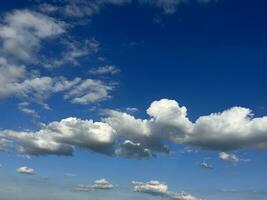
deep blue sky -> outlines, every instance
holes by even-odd
[[[267,38],[267,2],[263,0],[252,1],[246,0],[217,0],[216,2],[204,3],[189,2],[178,6],[175,13],[167,14],[160,8],[152,5],[141,5],[137,1],[124,5],[107,5],[95,14],[80,19],[62,16],[58,13],[42,13],[72,25],[68,32],[59,37],[69,37],[80,42],[93,38],[100,43],[99,52],[80,58],[78,67],[69,63],[54,69],[47,69],[38,64],[24,63],[28,68],[38,69],[41,75],[63,76],[71,80],[75,77],[100,79],[105,82],[116,82],[116,86],[110,94],[112,98],[86,105],[81,105],[68,102],[58,93],[45,100],[52,110],[47,110],[35,102],[30,102],[30,107],[36,111],[40,117],[36,119],[18,109],[18,104],[29,100],[15,96],[0,99],[0,130],[39,130],[39,122],[48,123],[70,117],[85,119],[102,120],[102,109],[118,109],[124,111],[128,106],[139,109],[133,115],[139,118],[148,118],[146,111],[151,102],[165,98],[176,100],[179,104],[187,107],[189,120],[194,121],[200,116],[223,111],[234,106],[250,108],[257,117],[267,116]],[[233,151],[241,160],[237,165],[233,165],[218,158],[218,151],[210,151],[184,152],[184,145],[171,145],[171,155],[159,155],[155,158],[143,159],[129,159],[98,154],[78,147],[73,156],[69,157],[51,155],[47,156],[31,156],[30,160],[19,157],[17,152],[13,149],[0,153],[0,195],[3,200],[23,199],[56,199],[60,200],[83,199],[157,199],[159,197],[133,193],[130,181],[137,180],[141,181],[158,180],[168,183],[170,191],[186,191],[204,200],[226,200],[267,199],[265,167],[267,167],[266,150],[245,149]],[[0,3],[2,27],[5,23],[5,14],[17,10],[38,11],[38,6],[43,2],[6,0]],[[80,193],[72,190],[76,185],[91,183],[100,178],[106,178],[119,188],[111,191]],[[90,74],[89,69],[113,64],[120,72],[111,76],[107,75],[99,76]],[[42,47],[38,54],[49,55],[52,50],[56,56],[60,55],[55,43],[58,39],[51,43],[42,42]],[[36,170],[37,175],[29,176],[16,173],[16,168],[26,165]],[[206,161],[213,166],[213,171],[198,167],[201,161]],[[76,177],[66,177],[63,173],[75,173]],[[86,19],[90,21],[83,25],[74,25]],[[103,56],[104,62],[98,59]],[[62,6],[55,2],[54,6]],[[156,24],[155,19],[159,20]]]

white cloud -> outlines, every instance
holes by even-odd
[[[109,155],[113,155],[113,147],[115,140],[116,133],[114,129],[107,124],[100,122],[94,122],[91,120],[83,120],[75,118],[67,118],[57,122],[52,122],[46,125],[43,125],[42,129],[36,132],[19,132],[7,130],[1,131],[0,134],[1,137],[9,139],[15,142],[19,147],[19,152],[26,154],[35,155],[47,155],[51,154],[56,155],[71,155],[75,147],[84,148],[92,151]]]
[[[2,43],[1,51],[2,55],[10,56],[15,59],[22,60],[20,61],[34,62],[36,61],[35,54],[39,51],[41,43],[43,39],[51,38],[59,35],[65,32],[65,26],[63,23],[56,20],[52,18],[36,12],[28,10],[16,10],[10,13],[9,13],[4,16],[3,24],[0,24],[0,39]]]
[[[159,196],[175,200],[197,200],[197,198],[191,195],[184,192],[179,193],[175,192],[168,191],[168,185],[165,183],[154,180],[155,181],[144,182],[140,182],[134,181],[132,182],[134,186],[133,189],[135,192],[139,192],[157,196]]]
[[[89,72],[90,74],[97,75],[112,74],[112,75],[118,73],[120,71],[116,66],[112,65],[108,65],[100,67],[90,69]]]
[[[235,165],[236,164],[238,164],[241,160],[237,155],[224,152],[220,152],[219,154],[219,158],[225,161],[227,161]]]
[[[66,99],[72,99],[70,100],[74,103],[81,104],[88,104],[104,100],[110,98],[109,92],[113,89],[113,86],[112,85],[108,85],[102,81],[101,80],[87,79],[83,81],[78,85],[77,85],[68,92],[64,97]]]
[[[175,100],[162,99],[162,100],[153,102],[147,110],[147,114],[151,117],[147,119],[137,119],[132,115],[113,110],[106,111],[107,117],[103,120],[109,124],[121,135],[125,136],[134,142],[140,142],[143,146],[152,150],[161,151],[165,140],[166,141],[173,142],[177,144],[185,144],[197,148],[212,150],[217,150],[221,151],[245,148],[261,148],[265,149],[267,146],[267,117],[263,117],[253,118],[253,115],[250,109],[239,107],[234,107],[220,113],[213,113],[207,116],[200,116],[195,122],[191,122],[187,116],[187,111],[185,107],[181,107]]]
[[[16,170],[17,172],[18,173],[30,175],[34,175],[35,173],[34,169],[30,168],[26,166],[23,166],[21,167]]]
[[[15,65],[10,63],[4,58],[0,56],[0,84],[4,86],[0,88],[0,98],[7,98],[15,96],[20,99],[45,105],[44,101],[48,98],[53,94],[61,92],[65,92],[65,99],[68,99],[74,103],[82,104],[86,104],[98,102],[106,99],[110,98],[109,92],[113,90],[113,86],[107,84],[102,81],[93,79],[88,79],[82,80],[81,78],[77,77],[72,80],[68,80],[64,77],[57,77],[41,76],[32,72],[27,72],[25,66],[21,65]],[[29,108],[24,104],[19,105],[19,109],[26,113],[36,115],[35,111]]]
[[[99,179],[101,180],[97,180],[93,183],[95,184],[89,185],[91,184],[86,185],[82,184],[78,185],[75,189],[77,191],[83,191],[85,192],[97,190],[109,190],[114,188],[114,187],[110,182],[105,179]]]

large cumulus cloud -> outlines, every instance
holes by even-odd
[[[148,158],[157,153],[169,153],[169,149],[168,144],[180,144],[190,146],[196,148],[217,151],[226,151],[251,148],[258,149],[266,149],[267,145],[267,117],[260,117],[254,118],[251,109],[239,107],[234,107],[219,113],[215,113],[205,116],[200,116],[195,122],[191,121],[187,115],[187,109],[174,100],[164,99],[153,102],[147,110],[148,119],[140,119],[126,113],[115,110],[106,110],[102,122],[94,122],[91,120],[82,120],[75,118],[70,118],[64,119],[58,122],[52,122],[42,127],[39,131],[31,132],[20,132],[9,130],[4,130],[0,132],[0,137],[8,140],[15,141],[20,147],[20,152],[36,155],[45,154],[71,155],[75,147],[89,149],[95,152],[126,157],[129,158]]]

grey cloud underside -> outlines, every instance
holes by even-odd
[[[128,158],[148,158],[159,153],[169,153],[167,143],[187,145],[194,148],[211,150],[215,151],[234,150],[242,148],[266,149],[267,145],[267,117],[253,118],[252,111],[246,108],[234,107],[222,112],[199,117],[194,123],[188,119],[186,107],[180,105],[174,100],[163,99],[158,101],[154,101],[147,110],[148,119],[138,119],[129,114],[113,110],[105,110],[106,115],[101,122],[94,122],[91,120],[83,120],[75,118],[67,118],[57,122],[55,121],[43,126],[39,131],[33,132],[21,132],[9,130],[4,130],[0,132],[0,138],[11,141],[18,146],[18,150],[22,153],[37,155],[47,154],[64,155],[71,155],[75,148],[81,148],[108,155],[115,156],[120,156]],[[240,159],[232,154],[221,152],[219,158],[234,162]]]

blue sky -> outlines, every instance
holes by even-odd
[[[235,0],[103,0],[87,1],[83,0],[25,1],[12,0],[0,2],[0,111],[0,195],[3,200],[27,199],[80,200],[96,199],[127,200],[143,199],[200,200],[234,200],[267,199],[266,183],[267,113],[267,83],[266,74],[267,26],[266,1]]]

